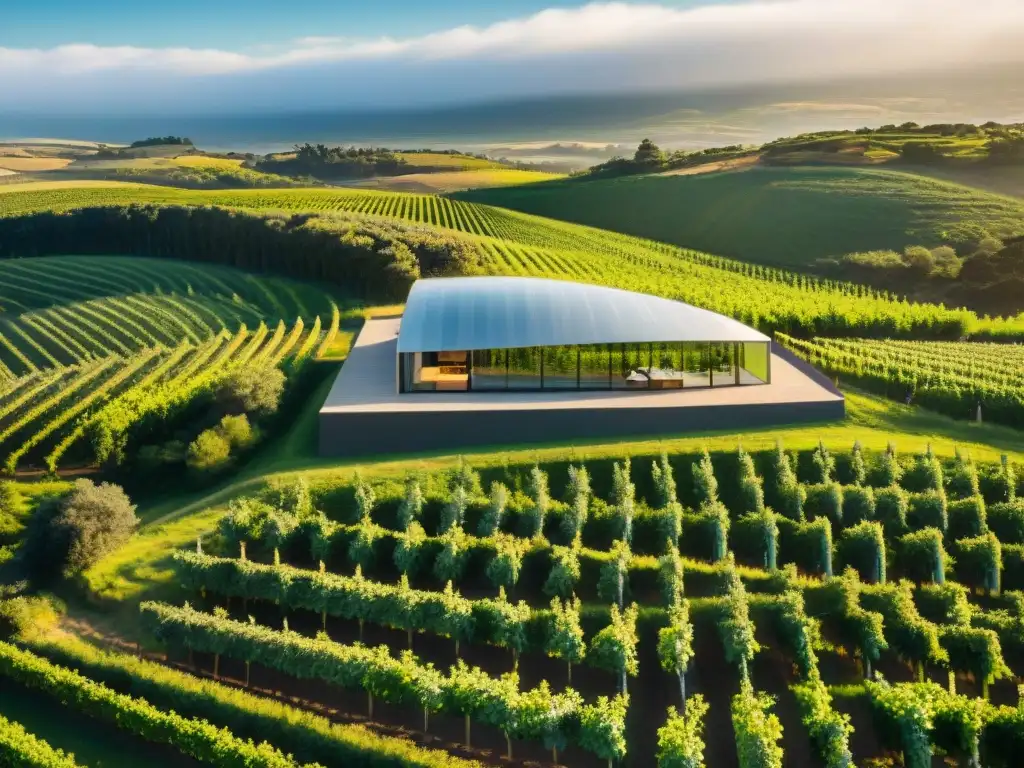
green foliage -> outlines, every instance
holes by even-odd
[[[616,603],[619,607],[624,605],[627,586],[629,562],[631,554],[625,541],[617,541],[613,545],[609,558],[601,565],[597,588],[598,595],[603,600]]]
[[[536,464],[530,471],[528,483],[528,493],[534,505],[529,511],[532,521],[532,534],[539,537],[543,536],[545,520],[550,504],[547,474],[541,470]]]
[[[685,711],[681,713],[673,707],[669,707],[666,723],[658,730],[657,768],[704,768],[704,750],[705,744],[703,740],[704,722],[708,707],[702,695],[697,694],[688,700]]]
[[[189,446],[186,461],[187,466],[195,471],[207,473],[217,471],[226,467],[231,459],[231,445],[227,438],[216,428],[203,431],[197,437]]]
[[[947,582],[943,584],[933,584],[921,585],[916,591],[916,603],[923,617],[929,621],[938,624],[969,624],[973,614],[973,610],[968,599],[966,586],[953,582]]]
[[[890,442],[885,452],[879,457],[877,466],[875,472],[875,481],[874,485],[888,488],[898,486],[900,480],[903,474],[903,470],[897,458],[895,447]]]
[[[76,768],[79,764],[75,762],[74,757],[52,747],[44,741],[34,736],[17,723],[0,716],[0,765],[20,766],[24,768]]]
[[[480,477],[478,473],[466,462],[464,457],[460,455],[458,465],[452,473],[450,480],[450,489],[453,493],[456,489],[460,488],[465,492],[467,496],[476,496],[480,495],[482,491]]]
[[[861,522],[874,520],[876,516],[876,505],[875,492],[872,487],[863,485],[847,486],[842,489],[842,508],[843,524],[847,526],[854,526]]]
[[[427,538],[422,527],[418,522],[414,522],[408,528],[403,535],[396,538],[393,554],[393,561],[398,571],[407,576],[411,576],[417,573],[423,553],[423,544]]]
[[[659,559],[659,582],[663,602],[666,606],[671,607],[684,597],[684,569],[682,560],[677,547],[673,546],[669,551]]]
[[[867,466],[860,441],[856,441],[851,452],[850,463],[850,470],[852,477],[852,483],[856,486],[862,486],[866,484],[868,475]]]
[[[420,522],[424,505],[424,499],[418,478],[411,474],[405,481],[405,492],[397,512],[397,520],[399,528],[404,531],[408,531],[413,524]],[[492,531],[481,535],[490,535]]]
[[[579,467],[570,465],[567,471],[569,479],[568,495],[570,499],[570,505],[568,510],[562,517],[561,524],[562,532],[566,539],[572,541],[580,534],[588,518],[591,495],[590,477],[585,467],[581,465]]]
[[[867,609],[881,614],[885,623],[885,638],[890,648],[906,661],[921,665],[925,663],[945,663],[947,656],[940,646],[936,626],[922,618],[914,602],[912,585],[905,580],[896,584],[892,583],[862,588],[860,592],[862,605]]]
[[[855,568],[862,579],[872,583],[884,583],[886,579],[886,551],[884,533],[882,527],[879,523],[865,520],[852,527],[842,531],[837,548],[842,565]]]
[[[268,743],[256,744],[236,738],[230,732],[216,727],[203,720],[184,718],[173,711],[163,711],[143,699],[117,693],[71,670],[55,665],[24,650],[2,642],[0,646],[0,671],[6,677],[30,689],[38,691],[90,717],[115,724],[118,728],[135,734],[146,740],[170,746],[199,761],[216,765],[231,764],[272,768],[289,768],[297,764]]]
[[[628,696],[620,694],[613,698],[599,697],[595,704],[581,707],[579,715],[579,743],[581,747],[606,760],[613,760],[626,755],[625,723],[628,704]]]
[[[877,520],[882,523],[887,537],[894,537],[904,534],[908,529],[909,498],[907,492],[895,484],[875,490],[875,515]]]
[[[879,612],[865,609],[861,603],[862,586],[854,569],[848,567],[840,576],[827,579],[820,591],[819,599],[823,607],[823,612],[837,620],[844,635],[852,638],[865,663],[865,676],[869,677],[870,664],[878,660],[881,652],[889,647],[883,630],[883,617]]]
[[[622,522],[623,538],[627,546],[632,544],[633,521],[635,510],[635,487],[630,478],[631,466],[628,458],[613,466],[612,481],[612,503]]]
[[[463,485],[456,485],[452,491],[450,500],[443,508],[439,523],[439,532],[444,533],[449,533],[457,530],[461,531],[469,501],[469,496]]]
[[[959,624],[942,626],[939,630],[939,640],[949,659],[948,664],[951,669],[971,673],[978,680],[984,682],[986,694],[988,684],[998,679],[1013,676],[1004,660],[998,636],[993,630]]]
[[[980,496],[981,492],[977,470],[969,454],[963,455],[958,448],[955,453],[955,463],[953,469],[945,478],[946,488],[949,494],[958,499],[968,497]]]
[[[779,743],[782,738],[782,726],[778,717],[771,710],[775,699],[767,694],[755,692],[749,680],[744,679],[741,683],[741,691],[733,697],[731,705],[732,719],[740,768],[782,768],[783,750]]]
[[[580,578],[579,547],[575,544],[569,547],[556,546],[552,548],[551,559],[551,569],[542,589],[545,594],[552,597],[559,597],[567,599],[573,595],[576,586]]]
[[[582,661],[587,652],[580,620],[581,604],[578,598],[563,601],[553,597],[550,606],[552,616],[544,648],[545,652],[550,656],[563,659],[572,664]]]
[[[693,642],[693,628],[690,618],[689,604],[685,598],[680,598],[669,607],[668,616],[668,625],[660,629],[658,635],[658,655],[661,666],[667,672],[676,676],[679,683],[681,706],[685,709],[687,705],[685,674],[694,655]]]
[[[498,533],[493,538],[496,551],[485,569],[487,577],[494,586],[510,589],[518,582],[527,543],[508,534]]]
[[[355,480],[356,487],[354,496],[356,505],[357,521],[361,523],[367,523],[371,521],[372,512],[376,501],[376,496],[371,486],[364,482],[357,472]]]
[[[843,522],[844,506],[844,492],[842,487],[838,482],[830,481],[821,484],[811,485],[806,488],[806,501],[804,509],[806,516],[812,519],[823,518],[830,520],[833,525],[839,525]]]
[[[966,585],[987,590],[991,594],[999,593],[1001,586],[1002,548],[999,540],[992,532],[974,537],[955,540],[954,549],[956,556],[956,576]]]
[[[221,382],[217,395],[218,399],[229,413],[251,413],[264,415],[276,412],[285,388],[285,373],[279,368],[271,364],[261,366],[247,366],[236,370]]]
[[[94,484],[91,480],[80,479],[75,482],[72,492],[62,500],[59,513],[50,524],[51,536],[62,555],[62,567],[65,574],[71,575],[82,571],[125,544],[133,534],[138,523],[134,505],[120,487],[110,483]]]
[[[655,491],[655,505],[657,509],[665,509],[678,502],[676,484],[667,452],[663,450],[658,460],[652,463],[651,476]]]
[[[943,538],[940,529],[928,527],[903,536],[898,541],[898,552],[901,569],[910,577],[921,583],[930,581],[939,584],[944,583],[948,560],[943,544]]]
[[[853,731],[849,715],[835,711],[833,704],[832,697],[816,669],[808,681],[795,684],[792,688],[801,712],[801,716],[825,768],[850,768],[854,765],[849,743],[850,736]]]
[[[1003,544],[1024,544],[1024,499],[1016,498],[1010,502],[1001,502],[990,505],[986,511],[986,522],[988,526]]]
[[[461,578],[465,569],[468,552],[466,547],[467,537],[459,527],[451,530],[440,538],[441,548],[436,557],[434,562],[433,573],[442,581],[456,581]]]
[[[503,483],[494,481],[491,486],[488,504],[479,522],[478,529],[479,536],[490,536],[499,530],[503,519],[508,502],[508,490]]]
[[[775,513],[769,508],[763,508],[760,513],[752,512],[746,514],[738,520],[734,528],[734,542],[745,539],[750,541],[752,546],[756,548],[756,559],[758,565],[768,570],[775,570],[777,566],[777,559],[779,531]],[[738,544],[734,543],[735,548],[739,551]]]
[[[740,512],[745,513],[760,514],[764,512],[765,506],[763,482],[757,474],[752,457],[740,445],[738,452],[739,473],[738,477],[741,503]]]
[[[617,605],[611,604],[610,624],[598,632],[591,641],[587,656],[588,664],[622,675],[624,681],[625,675],[636,676],[638,672],[637,644],[638,640],[636,625],[639,610],[637,604],[633,603],[624,611],[620,611]]]
[[[739,665],[743,679],[747,679],[749,664],[760,649],[754,635],[754,625],[749,615],[749,606],[746,590],[736,571],[731,555],[726,561],[725,577],[726,581],[726,594],[723,602],[721,618],[717,626],[724,646],[727,661]]]
[[[948,502],[947,509],[948,528],[946,532],[947,537],[955,539],[978,536],[988,531],[986,508],[983,499],[980,494]]]
[[[770,497],[771,506],[780,514],[792,520],[800,522],[805,518],[803,510],[806,499],[806,491],[799,483],[790,458],[783,449],[781,442],[777,441],[772,457],[774,471],[769,475],[765,488]]]
[[[828,483],[834,478],[835,470],[835,459],[820,440],[819,443],[812,455],[812,473],[810,478],[811,484],[823,485]]]
[[[911,528],[931,527],[945,533],[948,527],[948,505],[945,492],[941,491],[927,491],[923,493],[909,495],[908,521]]]
[[[709,453],[705,447],[698,463],[694,464],[692,468],[694,485],[694,493],[699,507],[703,508],[718,503],[718,485]]]

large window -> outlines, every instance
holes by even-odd
[[[528,347],[526,348],[516,348],[508,350],[508,388],[513,389],[539,389],[541,385],[541,347]]]
[[[579,373],[580,386],[584,389],[607,389],[611,387],[611,378],[612,372],[609,345],[585,345],[579,347],[580,368]]]
[[[543,388],[548,389],[574,389],[578,388],[577,366],[578,346],[554,346],[542,348],[543,352]]]
[[[470,389],[474,391],[531,390],[671,389],[768,383],[770,379],[770,348],[767,342],[738,343],[700,342],[660,342],[600,345],[575,345],[465,351],[419,352],[402,354],[402,391],[449,391]]]
[[[740,344],[741,368],[740,374],[742,384],[768,383],[770,381],[769,342],[752,342]]]
[[[476,350],[472,352],[471,381],[471,389],[476,390],[506,389],[508,385],[507,378],[507,364],[506,360],[507,350],[502,349],[494,350]]]

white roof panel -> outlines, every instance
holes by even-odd
[[[408,298],[398,338],[398,353],[609,343],[695,341],[722,342],[766,342],[769,338],[733,319],[677,301],[629,291],[566,281],[521,277],[462,277],[421,279],[414,284]]]

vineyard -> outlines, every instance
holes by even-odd
[[[369,222],[392,220],[406,221],[450,231],[476,253],[477,271],[488,274],[533,275],[601,284],[665,296],[723,313],[769,332],[777,330],[801,336],[820,335],[958,339],[969,333],[997,332],[1003,337],[1012,337],[1020,331],[1014,323],[984,321],[970,312],[934,305],[909,303],[895,296],[861,286],[820,280],[777,269],[753,265],[605,231],[502,209],[428,195],[359,190],[248,190],[217,192],[134,186],[66,187],[57,186],[0,192],[0,217],[15,217],[45,210],[65,211],[89,207],[142,203],[185,205],[209,205],[257,211],[311,212],[328,217],[348,216]]]
[[[255,692],[279,691],[304,707],[326,706],[477,760],[581,766],[842,766],[874,764],[901,754],[906,766],[930,766],[933,754],[991,767],[1013,766],[1024,732],[1016,682],[1024,667],[1024,478],[1011,462],[977,465],[966,454],[942,461],[928,449],[916,456],[819,446],[813,451],[743,451],[496,467],[477,472],[463,461],[456,470],[384,480],[278,486],[232,501],[216,535],[173,559],[185,603],[143,602],[141,627],[177,663],[198,674]],[[39,640],[33,650],[107,681],[128,679],[114,666],[148,669],[148,663],[113,656],[97,662],[63,640]],[[277,731],[299,761],[323,760],[327,746]],[[226,723],[226,707],[209,704],[203,711],[213,722]]]
[[[1013,345],[854,339],[796,339],[780,334],[776,338],[820,369],[851,383],[888,397],[914,402],[932,410],[960,419],[983,418],[1005,426],[1024,427],[1024,347]]]
[[[8,315],[0,321],[0,457],[8,474],[24,466],[55,470],[69,459],[72,465],[106,460],[133,425],[183,407],[233,372],[252,364],[283,365],[294,371],[318,351],[322,336],[337,328],[339,315],[327,295],[301,284],[261,278],[228,269],[124,257],[55,257],[0,262],[0,303]]]

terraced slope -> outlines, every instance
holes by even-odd
[[[87,445],[90,433],[100,424],[112,445],[137,420],[189,401],[241,366],[257,363],[296,366],[315,354],[324,334],[337,327],[339,313],[329,296],[313,287],[216,266],[130,257],[69,256],[0,261],[0,460],[8,474],[25,467],[58,468],[68,455],[77,463],[103,458]]]

